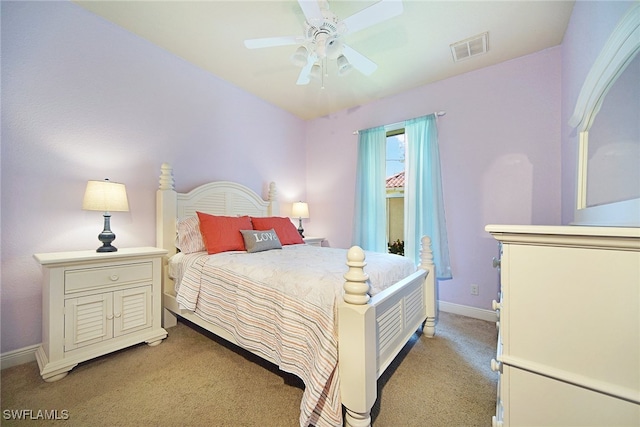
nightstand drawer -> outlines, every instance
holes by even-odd
[[[316,246],[321,247],[324,240],[324,237],[304,237],[304,239],[303,239],[307,245]]]
[[[120,285],[122,284],[146,281],[151,282],[153,275],[153,268],[151,262],[145,262],[136,264],[120,265],[87,269],[67,270],[65,273],[65,294],[83,291],[106,286]]]

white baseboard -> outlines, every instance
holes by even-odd
[[[439,310],[446,312],[460,315],[486,321],[493,322],[497,322],[497,316],[495,311],[468,306],[452,303],[444,301],[438,301],[439,306]]]
[[[40,344],[34,345],[15,350],[0,354],[0,369],[4,369],[26,363],[31,362],[36,360],[35,353]]]

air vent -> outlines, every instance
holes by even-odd
[[[457,62],[468,59],[472,57],[486,53],[488,50],[488,32],[483,33],[456,43],[450,45],[454,62]]]

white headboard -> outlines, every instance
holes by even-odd
[[[176,253],[176,223],[178,219],[196,215],[196,211],[217,215],[234,216],[240,215],[261,216],[279,216],[279,208],[275,183],[270,183],[268,199],[264,200],[252,190],[240,184],[226,181],[221,181],[204,184],[186,193],[179,193],[175,191],[172,169],[169,164],[165,163],[161,167],[161,173],[157,192],[156,209],[157,213],[156,222],[156,245],[168,251],[168,257]]]

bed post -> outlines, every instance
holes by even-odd
[[[427,271],[428,273],[425,279],[425,297],[426,319],[423,325],[423,334],[430,338],[434,337],[438,311],[437,300],[436,274],[431,245],[431,239],[427,236],[423,236],[421,240],[421,251],[419,268]]]
[[[175,245],[176,235],[177,197],[174,187],[174,181],[172,173],[172,167],[167,163],[163,163],[161,167],[161,172],[159,180],[159,187],[156,193],[156,245],[168,251],[167,257],[163,259],[163,293],[169,291],[173,292],[173,281],[168,278],[167,271],[167,259],[176,253],[176,249]],[[163,317],[162,324],[165,328],[176,326],[178,318],[166,309],[163,309]]]
[[[279,216],[279,204],[277,195],[277,191],[275,182],[271,182],[269,186],[268,197],[269,206],[268,207],[268,216]]]
[[[350,270],[344,275],[345,281],[343,299],[338,308],[339,324],[339,363],[340,385],[342,402],[346,409],[345,425],[351,427],[365,427],[371,425],[371,416],[370,412],[377,397],[377,376],[375,316],[375,308],[369,304],[369,290],[368,275],[362,270],[366,264],[364,251],[360,247],[354,246],[347,252],[347,264]]]

